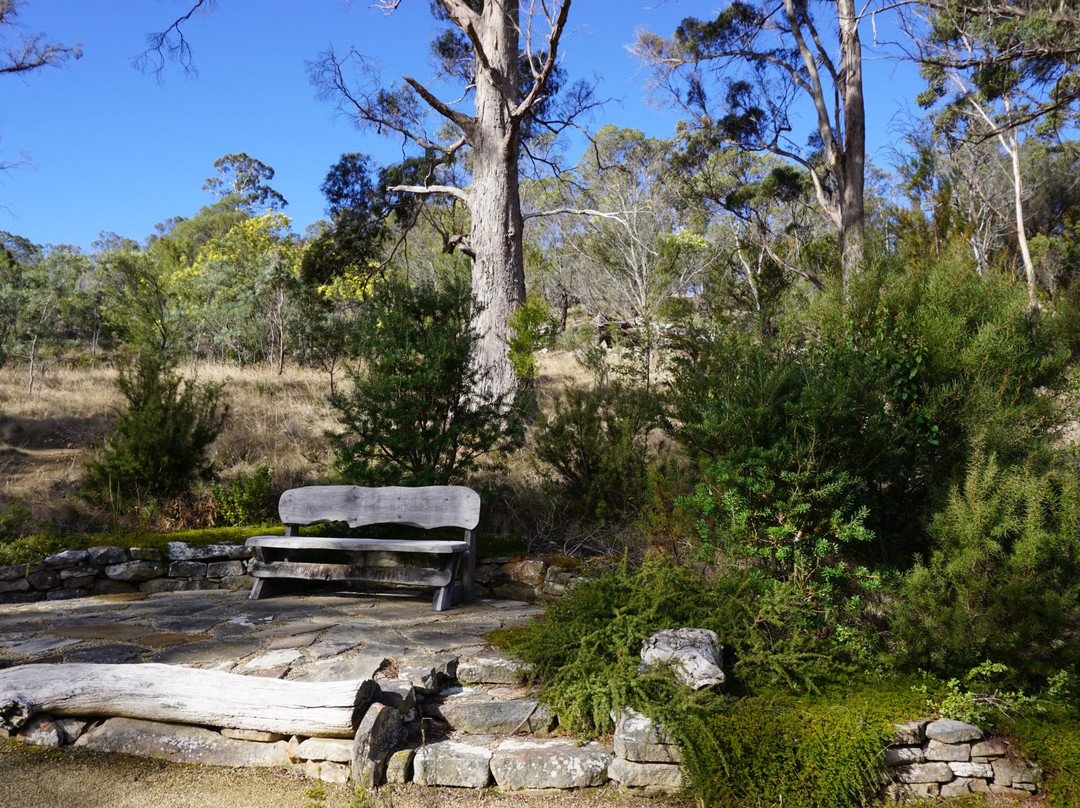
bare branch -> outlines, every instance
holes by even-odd
[[[47,66],[59,66],[69,58],[79,59],[83,55],[80,43],[70,46],[54,41],[47,41],[43,33],[24,35],[13,47],[5,48],[0,56],[0,74],[11,74],[29,72]],[[17,27],[18,8],[22,5],[21,0],[0,0],[0,29],[6,26]]]
[[[517,106],[512,113],[515,118],[521,118],[538,102],[546,88],[547,81],[557,62],[558,48],[564,31],[570,8],[571,0],[563,0],[560,6],[558,15],[548,37],[547,57],[539,72],[534,74],[534,83],[528,95]]]
[[[192,49],[184,34],[184,26],[197,12],[208,13],[212,8],[216,0],[193,0],[188,12],[174,20],[164,31],[147,35],[147,48],[134,61],[136,67],[141,71],[160,76],[168,59],[175,59],[187,73],[196,73]]]

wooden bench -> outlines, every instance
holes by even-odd
[[[256,579],[250,595],[254,600],[272,594],[272,579],[289,579],[354,582],[378,582],[399,585],[435,587],[432,610],[444,611],[457,600],[472,600],[475,596],[475,528],[479,520],[480,496],[472,489],[459,486],[395,487],[368,488],[357,486],[312,486],[285,490],[279,501],[279,515],[286,528],[286,536],[254,536],[245,542],[256,553],[250,572]],[[426,530],[451,527],[464,529],[463,540],[352,538],[335,538],[299,535],[299,527],[332,522],[345,522],[352,528],[375,525],[400,525]],[[430,567],[379,566],[366,563],[366,555],[372,552],[428,554]],[[461,573],[460,597],[455,598],[455,586],[459,569]]]

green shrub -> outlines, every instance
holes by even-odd
[[[511,651],[530,664],[545,697],[570,729],[596,733],[609,728],[609,710],[625,705],[641,709],[649,704],[648,686],[638,673],[641,642],[657,630],[685,626],[714,629],[725,645],[725,665],[729,690],[736,692],[808,690],[857,669],[851,654],[823,629],[822,614],[808,607],[797,588],[744,571],[731,570],[707,580],[703,575],[657,556],[635,569],[625,563],[576,587],[569,596],[552,604],[543,619],[501,637]]]
[[[229,408],[221,400],[222,389],[220,385],[194,383],[182,380],[172,369],[163,355],[147,352],[137,357],[133,368],[121,371],[116,383],[127,402],[127,408],[120,413],[96,460],[89,462],[84,488],[90,499],[110,504],[118,511],[154,498],[185,494],[196,479],[208,479],[213,471],[208,449],[223,427]]]
[[[265,462],[258,465],[253,474],[249,475],[239,474],[226,485],[216,484],[211,487],[211,492],[217,506],[220,524],[239,527],[258,523],[275,515],[271,495],[272,471],[269,465]]]
[[[1022,681],[1044,680],[1059,670],[1080,662],[1080,650],[1070,637],[1080,606],[1080,484],[1073,469],[1040,470],[1032,464],[1004,467],[994,455],[977,454],[970,462],[964,482],[951,490],[946,508],[935,517],[929,529],[935,548],[926,563],[917,563],[904,578],[894,610],[894,626],[901,663],[949,675],[961,675],[985,660],[1008,665]]]
[[[539,374],[535,356],[537,351],[549,345],[551,341],[550,335],[553,330],[546,301],[541,295],[531,293],[510,318],[511,335],[508,341],[510,361],[519,380],[524,384],[531,384]]]
[[[344,482],[366,484],[445,484],[462,478],[485,453],[512,448],[520,443],[523,433],[519,414],[507,398],[476,400],[478,373],[468,361],[476,338],[469,327],[471,299],[468,283],[457,279],[438,285],[432,282],[408,283],[399,279],[380,282],[357,315],[357,329],[364,359],[360,367],[348,373],[353,389],[330,395],[330,401],[340,419],[344,430],[328,435],[334,449],[334,465]]]
[[[867,509],[853,506],[855,483],[845,472],[835,473],[808,468],[787,469],[774,455],[783,455],[783,448],[775,447],[771,450],[750,450],[743,459],[728,455],[712,465],[692,496],[681,498],[680,505],[696,515],[696,526],[704,560],[714,562],[719,558],[752,564],[774,579],[791,583],[822,604],[836,601],[850,579],[870,580],[870,573],[863,568],[849,569],[840,553],[854,543],[873,541],[874,535],[864,525]]]
[[[651,462],[648,441],[649,432],[659,423],[659,407],[655,396],[648,391],[621,383],[598,381],[591,386],[572,386],[554,393],[549,415],[543,414],[538,418],[533,431],[535,457],[554,479],[563,496],[573,503],[575,511],[590,518],[609,520],[635,514],[647,502]]]
[[[861,275],[846,297],[822,295],[799,336],[742,333],[716,326],[689,333],[673,363],[670,390],[671,430],[694,457],[711,463],[729,457],[739,466],[752,451],[771,466],[768,477],[779,480],[785,474],[845,476],[856,484],[854,506],[868,508],[865,524],[879,536],[879,561],[900,563],[928,549],[923,524],[940,505],[957,472],[977,450],[995,453],[1007,463],[1050,451],[1062,418],[1061,402],[1055,394],[1063,389],[1071,354],[1071,325],[1066,316],[1032,316],[1023,290],[1003,275],[978,276],[968,260],[949,256],[923,266]]]
[[[875,785],[888,722],[917,716],[923,703],[905,681],[892,688],[861,676],[844,648],[815,628],[820,624],[801,607],[801,595],[794,587],[741,571],[729,571],[711,578],[654,556],[637,569],[624,563],[581,584],[536,622],[499,633],[492,638],[530,664],[544,701],[557,713],[561,724],[571,730],[599,736],[611,732],[611,710],[627,706],[659,719],[681,743],[692,792],[703,804],[734,806],[777,804],[829,808],[851,808],[862,803]],[[690,692],[665,670],[639,671],[641,642],[657,630],[682,626],[713,629],[723,641],[727,696],[711,691]],[[806,688],[836,682],[824,692],[808,698]]]

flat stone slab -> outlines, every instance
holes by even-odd
[[[651,792],[676,792],[682,787],[681,766],[669,763],[646,763],[630,761],[615,757],[609,766],[607,772],[608,777],[626,788],[640,789]]]
[[[490,780],[490,764],[493,752],[485,748],[455,741],[443,741],[426,745],[416,750],[413,762],[413,782],[431,786],[448,786],[470,788],[485,788]]]
[[[296,746],[292,751],[292,756],[304,760],[315,760],[332,761],[344,763],[351,763],[354,740],[334,738],[308,738]]]
[[[291,678],[300,681],[322,682],[343,681],[365,679],[373,679],[377,671],[381,669],[388,660],[383,656],[367,656],[360,655],[346,658],[334,657],[313,662]]]
[[[122,664],[136,662],[149,650],[144,647],[126,644],[106,644],[108,645],[95,646],[64,651],[64,661],[74,663]]]
[[[525,667],[521,662],[497,653],[488,653],[469,656],[462,656],[458,665],[457,677],[459,681],[466,683],[487,684],[516,684],[520,679]]]
[[[576,789],[601,785],[607,778],[608,768],[613,756],[607,748],[595,742],[580,747],[573,739],[509,739],[500,743],[491,758],[490,767],[496,782],[501,788],[512,790],[535,789]]]
[[[615,755],[620,758],[638,763],[679,763],[683,760],[681,750],[666,731],[647,716],[626,707],[614,716],[616,724],[613,740]]]
[[[983,739],[983,732],[978,726],[948,718],[930,722],[925,728],[925,734],[927,738],[947,744],[954,744],[972,741],[978,741]]]
[[[456,699],[435,708],[435,714],[446,722],[452,729],[475,735],[506,735],[519,731],[533,734],[547,732],[553,723],[553,717],[547,707],[532,699],[517,699],[509,701]]]
[[[286,766],[291,763],[286,742],[260,743],[231,739],[211,730],[193,726],[170,724],[127,718],[112,718],[81,736],[75,743],[75,747],[105,752],[147,756],[181,763],[243,767]]]

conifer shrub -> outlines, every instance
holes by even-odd
[[[947,504],[928,526],[934,550],[905,574],[892,615],[898,656],[902,665],[923,668],[940,674],[959,675],[987,660],[1009,666],[1021,684],[1042,684],[1058,671],[1080,663],[1080,651],[1071,637],[1080,608],[1080,484],[1072,467],[1040,469],[1034,462],[1009,466],[995,456],[978,453],[970,460],[964,480],[951,489]]]
[[[457,278],[442,283],[389,279],[379,282],[357,315],[356,325],[362,358],[359,366],[348,371],[351,388],[333,393],[329,399],[341,422],[342,430],[327,435],[333,447],[335,468],[344,482],[372,485],[399,484],[412,485],[445,484],[461,479],[487,453],[514,448],[524,438],[520,413],[508,397],[478,399],[478,372],[469,359],[476,338],[469,325],[472,302],[468,282]]]
[[[127,404],[126,409],[119,414],[96,459],[88,463],[84,490],[89,499],[112,506],[117,512],[145,504],[152,499],[177,496],[187,493],[195,481],[213,476],[209,448],[223,428],[229,408],[222,400],[222,386],[213,384],[199,384],[181,379],[162,352],[145,351],[136,358],[133,366],[120,372],[116,383]]]
[[[749,333],[714,323],[687,334],[673,362],[669,399],[671,432],[704,467],[721,460],[740,466],[752,452],[769,466],[768,476],[776,481],[789,474],[850,479],[856,508],[867,507],[865,523],[878,537],[876,562],[906,564],[913,554],[929,549],[923,524],[942,503],[958,472],[977,451],[993,452],[1006,463],[1051,451],[1063,416],[1060,398],[1076,343],[1068,317],[1030,313],[1024,292],[1002,274],[977,275],[969,260],[949,255],[935,262],[888,272],[868,272],[856,280],[846,296],[823,294],[811,314],[815,320],[799,333]]]

